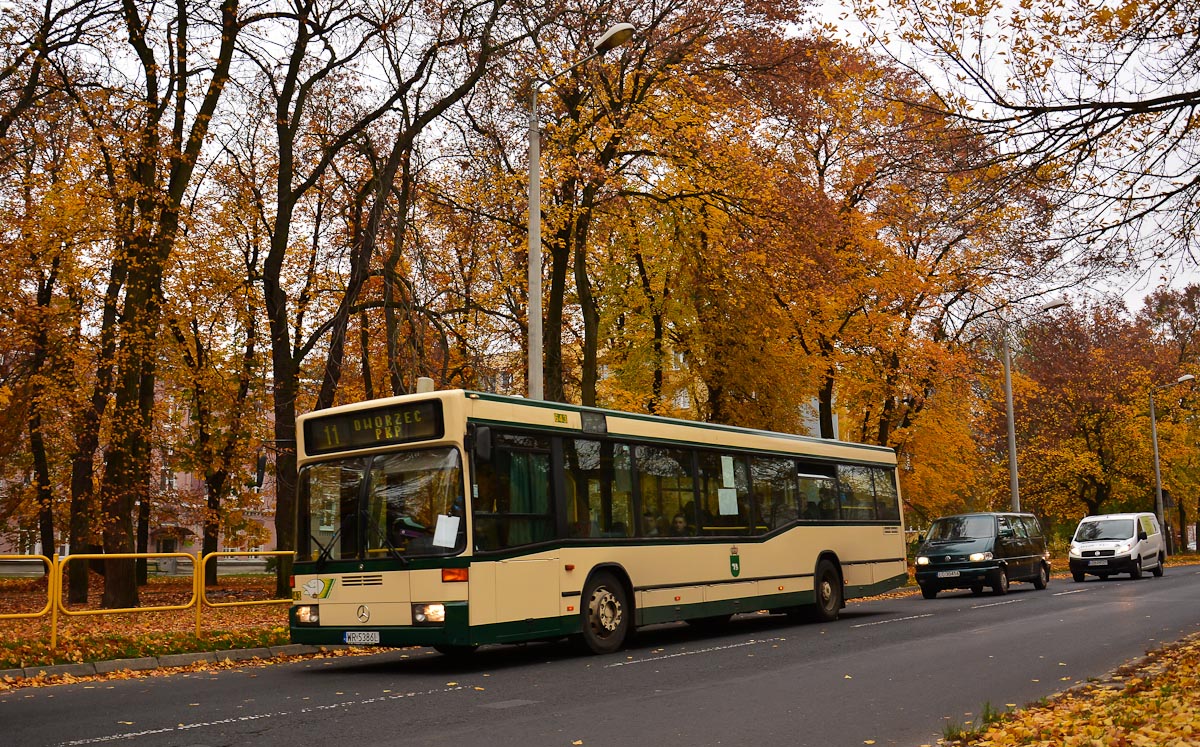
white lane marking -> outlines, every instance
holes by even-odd
[[[733,649],[741,647],[758,645],[769,643],[785,641],[785,638],[771,638],[759,640],[753,640],[741,643],[682,652],[662,656],[630,660],[608,664],[603,668],[610,668],[643,663],[653,663],[669,659]]]
[[[925,614],[872,622],[853,625],[850,627],[854,628],[858,628],[886,624],[932,617],[933,613],[929,613]]]
[[[1087,589],[1077,589],[1075,590],[1053,593],[1053,596],[1061,596],[1080,593],[1084,593],[1090,590]]]
[[[988,604],[972,606],[971,609],[979,609],[1016,603],[1024,601],[1020,599],[1013,599],[1007,601],[999,602]]]
[[[295,711],[285,711],[248,715],[211,721],[177,725],[173,727],[145,730],[70,741],[61,743],[60,747],[72,747],[129,740],[147,736],[249,722],[266,719],[271,719],[318,712],[424,696],[471,689],[467,686],[458,686],[415,692],[392,694],[380,697],[348,701],[299,709]]]

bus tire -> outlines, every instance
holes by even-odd
[[[819,622],[830,622],[837,619],[843,606],[844,592],[841,577],[834,563],[825,557],[818,561],[814,575],[814,599],[813,612],[815,620]]]
[[[620,649],[630,631],[632,611],[625,588],[612,573],[600,572],[590,577],[583,590],[581,607],[582,623],[582,637],[587,649],[596,654],[612,653]]]

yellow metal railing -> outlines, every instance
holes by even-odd
[[[204,582],[205,569],[209,560],[219,557],[276,556],[294,555],[292,551],[233,552],[232,552],[213,552],[204,556],[197,565],[195,576],[195,582],[199,597],[199,601],[196,606],[196,628],[198,637],[202,636],[202,608],[206,605],[214,608],[274,604],[291,604],[291,598],[280,599],[280,598],[231,602],[213,602],[207,599]]]
[[[0,555],[0,560],[40,560],[48,572],[46,605],[37,612],[0,614],[0,620],[38,618],[50,615],[51,650],[56,648],[59,615],[78,616],[177,611],[195,608],[197,637],[203,636],[202,613],[204,607],[214,608],[272,604],[290,604],[291,600],[278,598],[229,602],[215,602],[207,599],[204,580],[206,567],[211,559],[224,557],[291,556],[293,551],[229,552],[213,552],[207,555],[180,553],[73,554],[62,557],[35,555]],[[71,610],[66,606],[63,594],[64,570],[70,562],[84,562],[96,559],[153,559],[186,559],[192,563],[192,595],[186,604],[145,606],[125,608]]]
[[[63,571],[70,562],[97,559],[104,560],[166,558],[186,558],[190,561],[197,561],[199,557],[184,553],[114,553],[110,554],[73,554],[64,556],[58,566],[56,587],[61,590]],[[136,607],[128,608],[114,608],[79,610],[71,611],[65,605],[60,592],[57,598],[58,606],[62,614],[69,616],[101,615],[134,612],[144,612],[182,610],[191,608],[197,601],[196,589],[193,582],[193,595],[186,604]],[[193,581],[195,576],[195,568],[193,568]]]

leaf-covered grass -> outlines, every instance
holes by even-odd
[[[947,734],[940,744],[961,747],[1188,747],[1200,744],[1200,635],[1193,636],[1151,652],[1147,657],[1118,669],[1109,681],[1084,685],[1042,703],[1008,714],[989,727],[961,734]]]
[[[181,610],[59,617],[57,646],[51,648],[50,617],[0,620],[0,670],[68,663],[73,663],[281,645],[288,643],[286,604],[271,604],[233,607],[204,607],[201,618],[201,636],[197,636],[195,607]],[[0,614],[37,612],[47,603],[45,578],[0,579]],[[209,588],[205,595],[212,603],[269,599],[273,589],[273,576],[221,576],[218,586]],[[139,593],[142,606],[170,606],[187,604],[192,595],[190,577],[153,578]],[[89,606],[69,605],[73,611],[98,609],[103,580],[96,577],[89,586]]]

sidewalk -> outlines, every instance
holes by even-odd
[[[349,648],[343,645],[317,646],[301,644],[288,645],[259,648],[173,654],[156,657],[131,658],[92,662],[29,667],[18,669],[0,670],[0,682],[8,681],[14,683],[27,678],[60,676],[83,677],[108,674],[121,671],[145,671],[168,667],[183,667],[198,663],[214,663],[272,659],[293,656],[317,654]]]

